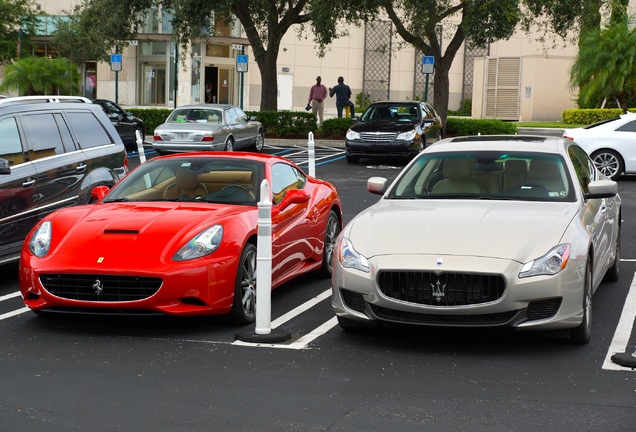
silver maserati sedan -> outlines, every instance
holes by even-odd
[[[253,118],[249,118],[241,108],[230,105],[208,104],[198,104],[178,107],[169,115],[165,122],[155,129],[152,146],[158,153],[224,150],[229,151],[244,149],[260,152],[264,144],[264,129],[262,124]]]
[[[570,139],[526,136],[475,136],[445,139],[428,147],[409,163],[390,185],[385,178],[371,177],[366,184],[369,192],[383,196],[378,202],[358,215],[346,226],[337,240],[332,277],[332,304],[341,327],[346,330],[374,323],[410,324],[428,326],[483,327],[547,330],[569,329],[572,342],[583,344],[590,341],[593,293],[603,280],[615,281],[619,278],[621,203],[615,182],[600,174],[588,155]]]

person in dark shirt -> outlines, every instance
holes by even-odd
[[[350,114],[352,118],[355,114],[354,113],[354,104],[350,101],[351,95],[351,91],[349,86],[344,83],[344,79],[341,75],[338,79],[338,84],[332,88],[329,89],[329,93],[330,97],[336,96],[336,101],[337,115],[340,119],[342,116],[343,108],[349,105],[350,109]]]

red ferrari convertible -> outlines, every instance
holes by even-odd
[[[197,315],[230,313],[237,323],[249,323],[255,320],[257,216],[261,182],[266,178],[271,186],[272,216],[272,287],[276,287],[293,278],[311,271],[319,271],[326,277],[331,276],[334,245],[342,226],[341,202],[334,185],[305,175],[294,163],[281,157],[252,153],[192,153],[154,158],[139,166],[109,191],[106,187],[99,187],[92,193],[99,203],[58,210],[42,220],[27,237],[21,256],[19,282],[25,304],[35,312]]]

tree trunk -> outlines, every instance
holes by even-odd
[[[265,111],[277,111],[277,106],[278,87],[277,80],[277,62],[278,50],[276,49],[272,52],[271,46],[264,54],[262,59],[257,61],[259,68],[261,79],[261,95],[260,110]]]
[[[448,109],[450,84],[449,75],[450,65],[452,61],[450,62],[446,59],[442,58],[438,61],[436,61],[434,66],[435,70],[434,89],[433,88],[434,98],[434,106],[442,120],[443,124],[443,135],[446,135],[446,130]]]

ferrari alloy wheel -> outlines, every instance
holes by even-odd
[[[234,150],[233,146],[234,142],[232,137],[228,137],[227,141],[226,142],[225,151],[230,152],[234,151]]]
[[[340,231],[340,223],[337,214],[332,209],[329,214],[325,228],[325,234],[323,250],[323,259],[320,271],[323,276],[330,278],[333,270],[333,257],[336,241]]]
[[[259,130],[256,135],[255,142],[252,148],[253,151],[257,152],[261,152],[264,146],[264,139],[263,132]]]
[[[237,271],[234,298],[233,307],[231,312],[232,320],[239,324],[248,324],[255,321],[256,301],[256,261],[257,249],[253,244],[247,243],[241,255]]]
[[[600,172],[612,180],[616,181],[624,169],[623,161],[620,155],[616,152],[612,150],[600,150],[592,154],[591,158]]]
[[[585,274],[585,279],[583,293],[583,316],[581,324],[571,330],[571,341],[576,344],[586,344],[590,341],[591,337],[592,304],[592,297],[593,293],[592,282],[592,268],[591,261],[588,257]]]

